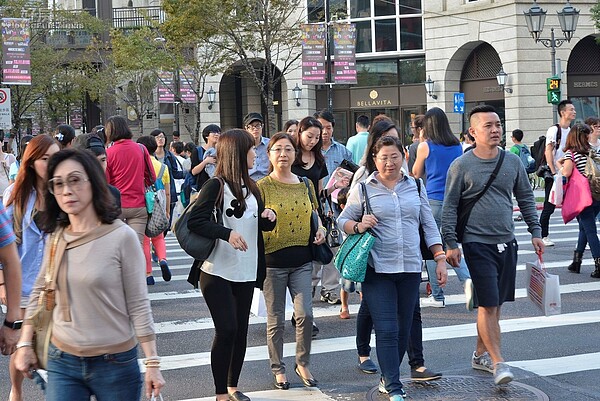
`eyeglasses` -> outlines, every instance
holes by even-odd
[[[269,151],[277,154],[286,153],[294,153],[295,151],[296,150],[292,147],[287,147],[283,148],[274,148],[269,150]]]
[[[259,123],[255,124],[251,124],[247,125],[248,130],[249,129],[253,129],[257,130],[262,128],[263,126],[263,124]]]
[[[48,181],[48,188],[50,193],[54,195],[60,195],[64,192],[66,185],[74,191],[79,191],[82,187],[84,182],[88,182],[90,178],[85,178],[80,175],[71,175],[64,181],[60,178],[53,178]]]
[[[159,135],[157,135],[156,138],[157,140],[160,139],[164,140],[165,139],[165,135],[161,134]]]
[[[401,157],[399,156],[394,156],[390,158],[384,158],[376,157],[376,159],[380,162],[385,164],[389,163],[394,164],[394,165],[399,163],[401,159]]]

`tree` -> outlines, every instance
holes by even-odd
[[[591,9],[592,16],[591,16],[593,21],[595,22],[595,26],[597,30],[600,30],[600,3],[596,3]],[[600,37],[597,38],[597,43],[599,43],[600,45]]]
[[[274,88],[284,75],[293,68],[300,55],[299,49],[301,40],[300,25],[303,21],[303,0],[257,0],[253,1],[239,0],[164,0],[163,5],[169,16],[165,24],[165,32],[175,41],[192,39],[199,43],[208,43],[238,59],[251,80],[260,92],[262,101],[267,111],[266,121],[270,132],[276,131],[274,99]]]

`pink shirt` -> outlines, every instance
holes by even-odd
[[[124,139],[115,142],[112,146],[107,149],[107,164],[106,175],[108,183],[116,187],[121,193],[121,200],[122,208],[136,208],[145,207],[145,186],[151,184],[157,179],[154,170],[148,167],[152,165],[147,149],[142,145],[136,143],[129,139]]]

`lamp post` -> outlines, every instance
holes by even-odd
[[[428,76],[428,79],[424,82],[425,88],[426,86],[427,95],[433,99],[437,99],[437,95],[434,94],[434,85],[435,81],[432,80],[430,76]]]
[[[211,110],[216,100],[216,93],[213,88],[212,85],[207,93],[208,101],[208,109]]]
[[[554,28],[551,28],[551,34],[550,38],[540,38],[541,34],[543,30],[546,16],[546,10],[544,10],[538,5],[536,0],[534,0],[534,3],[530,9],[524,12],[528,30],[536,43],[541,42],[546,48],[550,48],[551,52],[551,68],[553,77],[557,75],[556,66],[556,48],[561,46],[565,41],[570,42],[576,29],[579,15],[579,11],[570,5],[568,0],[565,6],[561,11],[557,11],[560,26],[565,39],[559,38],[555,38]],[[553,122],[555,125],[558,121],[556,109],[557,105],[553,105]]]
[[[512,93],[514,91],[510,88],[505,87],[508,74],[504,71],[502,65],[501,68],[499,72],[498,72],[496,76],[498,85],[502,88],[502,90],[508,93]]]
[[[296,102],[296,106],[298,107],[300,106],[300,102],[302,90],[298,85],[297,82],[295,86],[292,90],[294,98]]]

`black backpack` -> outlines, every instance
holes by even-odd
[[[546,136],[542,134],[539,139],[534,142],[530,149],[530,152],[536,163],[536,169],[538,169],[540,165],[546,164],[545,152],[546,142]],[[556,124],[557,130],[556,141],[555,146],[555,150],[558,150],[561,142],[562,130],[559,124]]]

